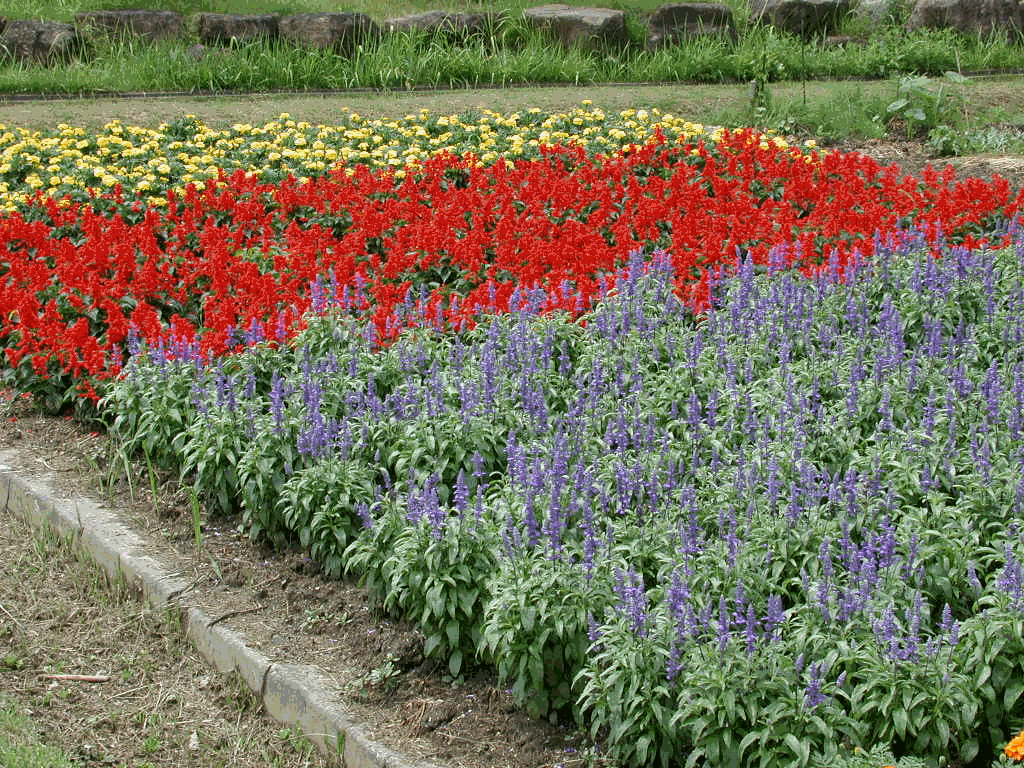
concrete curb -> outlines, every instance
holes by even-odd
[[[186,635],[203,658],[220,672],[237,672],[255,694],[259,695],[268,714],[284,725],[295,726],[326,755],[340,759],[345,768],[437,768],[431,764],[410,762],[395,752],[367,738],[360,725],[348,714],[322,674],[308,666],[273,662],[247,645],[241,636],[219,625],[210,626],[213,618],[187,601],[189,583],[147,552],[153,547],[143,536],[129,528],[116,511],[108,510],[89,498],[67,499],[53,489],[53,475],[28,477],[13,470],[9,464],[18,452],[0,450],[0,499],[4,510],[38,529],[49,529],[67,540],[97,563],[112,580],[122,580],[156,609],[179,606]]]

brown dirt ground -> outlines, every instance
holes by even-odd
[[[169,545],[194,579],[192,590],[211,615],[247,611],[224,620],[273,660],[313,664],[335,680],[353,711],[370,725],[368,734],[410,757],[474,768],[529,768],[602,764],[570,728],[530,720],[516,711],[505,689],[484,669],[457,685],[443,679],[435,664],[422,658],[422,636],[412,628],[371,609],[366,592],[352,583],[325,580],[302,551],[269,552],[251,544],[230,519],[207,522],[201,553],[195,549],[188,500],[169,478],[161,481],[154,499],[144,472],[133,468],[131,488],[124,473],[110,470],[113,452],[106,437],[65,419],[39,416],[22,400],[0,392],[0,449],[17,448],[25,472],[54,472],[62,489],[106,499],[163,547]],[[311,766],[326,763],[294,734],[258,716],[259,702],[237,681],[207,670],[172,622],[143,608],[122,590],[102,588],[99,577],[65,548],[47,540],[26,547],[27,529],[7,514],[0,517],[0,691],[31,719],[48,745],[62,748],[80,765],[154,765]],[[929,163],[942,167],[919,143],[875,142],[836,149],[857,149],[916,175]],[[1024,188],[1024,157],[987,156],[952,160],[959,177],[1003,175],[1015,190]],[[110,674],[104,683],[60,682],[44,677],[56,673]]]

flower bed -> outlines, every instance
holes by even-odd
[[[858,764],[852,748],[878,745],[910,757],[990,761],[1024,722],[1024,539],[1018,526],[1024,502],[1024,239],[1014,219],[1024,201],[997,180],[903,179],[860,156],[800,151],[749,132],[673,140],[656,131],[653,140],[607,155],[556,145],[507,163],[445,153],[396,170],[350,166],[305,181],[266,182],[240,170],[151,207],[118,193],[62,202],[40,196],[0,219],[2,332],[16,384],[62,398],[71,384],[95,398],[128,452],[181,473],[214,512],[240,512],[252,536],[301,542],[329,573],[357,572],[381,602],[422,625],[428,653],[444,660],[452,677],[479,663],[494,665],[521,705],[537,715],[577,719],[623,766],[684,762],[694,765]]]

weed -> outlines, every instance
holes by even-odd
[[[202,530],[200,504],[197,489],[193,486],[189,486],[188,490],[189,494],[192,517],[193,529],[195,545],[197,552],[201,552],[202,548]]]
[[[940,124],[956,121],[960,118],[949,99],[945,98],[945,84],[964,85],[969,81],[957,72],[947,70],[944,74],[944,80],[936,84],[927,76],[903,76],[897,86],[896,99],[887,106],[886,111],[889,116],[906,122],[907,138],[926,135]]]

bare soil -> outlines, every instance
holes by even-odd
[[[368,725],[369,735],[411,758],[473,768],[529,768],[602,764],[572,727],[530,720],[516,710],[507,691],[486,669],[471,670],[468,679],[454,682],[422,654],[423,636],[413,628],[374,609],[366,592],[353,583],[325,579],[303,551],[272,552],[251,543],[231,519],[209,520],[204,526],[201,549],[196,549],[189,502],[171,478],[161,478],[154,498],[143,470],[115,468],[110,458],[116,455],[106,436],[68,419],[40,416],[24,399],[0,392],[0,449],[17,448],[23,473],[54,472],[63,491],[97,497],[123,511],[137,529],[172,547],[194,580],[190,588],[209,611],[275,661],[312,664],[328,674],[343,692],[350,709]],[[144,765],[319,766],[327,763],[294,733],[259,716],[260,702],[237,681],[208,670],[168,618],[144,609],[122,590],[111,589],[69,550],[49,539],[33,539],[22,523],[0,512],[0,690],[33,720],[48,745],[62,748],[81,766]],[[861,151],[916,176],[929,163],[941,169],[945,162],[930,158],[922,144],[882,141],[836,149]],[[1024,157],[986,156],[951,160],[960,177],[1002,175],[1016,191],[1024,188]],[[57,673],[102,674],[110,678],[93,684],[45,677]]]

